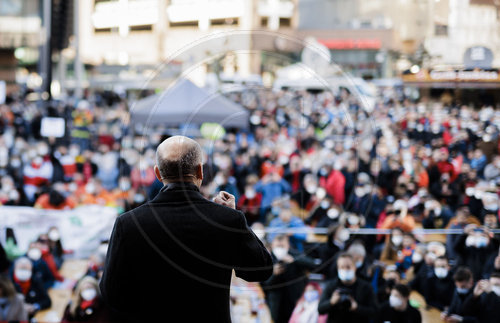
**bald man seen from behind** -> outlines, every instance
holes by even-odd
[[[213,202],[205,198],[199,191],[203,178],[202,165],[202,150],[197,142],[184,136],[174,136],[163,141],[157,148],[155,171],[157,177],[165,185],[153,200],[118,217],[115,223],[111,237],[103,276],[100,283],[101,293],[108,305],[121,315],[119,321],[140,322],[231,322],[229,307],[229,290],[233,268],[237,276],[248,281],[264,281],[272,275],[272,259],[265,247],[248,226],[242,212],[234,209],[234,197],[222,191]]]

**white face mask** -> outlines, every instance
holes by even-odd
[[[346,229],[342,229],[338,236],[338,238],[341,242],[345,242],[345,241],[349,240],[350,236],[350,234],[348,230]]]
[[[131,183],[128,181],[121,181],[119,185],[121,191],[125,192],[128,191],[131,187]]]
[[[249,199],[253,199],[256,195],[256,193],[254,189],[247,189],[245,192],[246,197]]]
[[[333,219],[339,218],[338,217],[339,215],[339,211],[337,209],[333,208],[332,208],[328,210],[327,213],[328,218]]]
[[[476,245],[476,237],[474,236],[469,236],[467,237],[465,242],[466,246],[471,247],[472,247]]]
[[[330,206],[330,202],[329,202],[325,200],[320,203],[320,207],[324,209],[328,209]]]
[[[398,235],[399,236],[392,236],[391,240],[392,242],[395,246],[399,246],[401,245],[403,241],[403,237]]]
[[[86,192],[89,194],[95,194],[96,190],[95,185],[91,183],[88,183],[85,187]]]
[[[412,262],[414,263],[418,263],[422,261],[423,259],[423,258],[422,254],[414,252],[412,255]]]
[[[354,279],[355,275],[355,274],[354,270],[345,270],[339,269],[338,272],[338,276],[341,281],[351,281]]]
[[[89,301],[94,299],[97,295],[97,293],[95,289],[93,288],[88,288],[81,291],[81,296],[85,301]]]
[[[494,285],[492,285],[491,289],[493,293],[494,293],[498,296],[500,296],[500,286]]]
[[[351,225],[358,225],[360,221],[359,217],[355,215],[352,215],[347,218],[347,222]]]
[[[36,248],[31,248],[27,253],[27,255],[31,260],[36,261],[40,259],[42,255],[42,253],[40,249]]]
[[[448,270],[445,268],[434,268],[434,272],[436,276],[437,277],[441,279],[446,277],[448,274]]]
[[[288,253],[288,250],[286,248],[280,247],[276,247],[272,249],[272,251],[276,258],[279,260],[283,259]]]
[[[50,232],[49,230],[48,236],[51,241],[56,241],[60,240],[60,233],[56,230],[51,230]]]
[[[306,191],[310,194],[315,194],[316,190],[317,190],[317,186],[315,185],[308,185],[306,186],[305,187]]]
[[[396,308],[400,307],[403,303],[403,301],[398,297],[391,295],[390,294],[389,301],[391,307]]]
[[[32,271],[27,269],[16,269],[15,271],[15,275],[18,280],[22,282],[25,282],[31,279],[32,273]]]
[[[355,194],[357,197],[361,197],[364,196],[365,192],[364,188],[362,187],[356,187],[355,190]]]

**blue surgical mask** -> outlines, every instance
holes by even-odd
[[[356,268],[360,268],[363,264],[363,261],[359,260],[355,263]]]
[[[469,289],[467,288],[459,288],[457,287],[456,289],[458,294],[465,294],[469,292]]]
[[[308,302],[312,302],[316,301],[319,297],[319,292],[316,290],[309,290],[304,293],[304,299]]]
[[[271,209],[271,213],[276,216],[280,216],[279,215],[281,211],[281,208],[276,206],[273,206]]]

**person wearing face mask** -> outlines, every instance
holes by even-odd
[[[245,188],[244,194],[242,194],[237,204],[237,208],[244,213],[248,223],[251,225],[259,219],[260,209],[260,205],[262,201],[262,194],[258,192],[254,189],[253,185],[247,185]]]
[[[361,241],[355,240],[349,247],[347,250],[347,253],[351,254],[355,262],[356,272],[356,276],[367,281],[371,281],[371,275],[370,277],[369,269],[373,263],[368,259],[367,254],[365,247]]]
[[[323,199],[316,202],[316,206],[310,212],[308,216],[305,220],[305,223],[309,225],[313,225],[317,227],[323,227],[325,228],[334,223],[336,223],[340,220],[338,219],[340,214],[339,210],[340,208],[332,203],[332,198],[326,195]],[[331,212],[337,212],[335,214]],[[327,213],[330,212],[330,214]]]
[[[307,278],[306,271],[315,269],[316,265],[313,259],[301,254],[295,250],[291,249],[288,236],[283,234],[275,236],[271,243],[271,253],[273,260],[273,275],[266,281],[261,283],[266,293],[266,301],[269,307],[273,319],[275,323],[288,322],[296,304],[303,292],[307,283]]]
[[[272,220],[269,224],[269,229],[301,229],[304,231],[294,233],[289,235],[291,244],[293,248],[299,251],[304,251],[304,243],[307,238],[306,227],[302,219],[294,215],[290,209],[291,206],[289,200],[281,203],[280,211],[278,217]],[[275,234],[269,232],[269,237],[270,241],[273,239]]]
[[[398,253],[403,247],[403,231],[398,228],[394,228],[391,232],[391,234],[386,236],[385,244],[384,245],[380,256],[380,260],[385,261],[397,261],[398,257]]]
[[[16,292],[16,290],[13,284],[8,277],[8,276],[0,274],[0,322],[24,321],[28,321],[28,315],[26,310],[24,306],[24,300],[22,295]]]
[[[45,262],[49,268],[55,279],[59,281],[63,281],[64,279],[60,273],[59,274],[57,263],[55,258],[53,254],[51,253],[50,248],[50,240],[48,236],[48,234],[41,234],[38,238],[36,243],[37,243],[38,248],[42,251],[41,257]]]
[[[50,228],[47,234],[47,244],[49,248],[49,250],[53,257],[57,269],[60,269],[64,260],[63,258],[64,256],[64,250],[62,245],[60,232],[57,227],[54,226]]]
[[[26,310],[30,318],[31,318],[39,311],[50,307],[52,303],[50,298],[38,277],[33,274],[33,266],[30,260],[24,256],[15,261],[11,277],[17,292],[21,293],[24,297]]]
[[[476,319],[474,317],[470,317],[464,316],[463,309],[463,304],[466,299],[472,294],[474,283],[472,273],[468,268],[464,267],[459,267],[453,276],[453,278],[455,285],[455,289],[450,306],[441,313],[441,319],[446,322],[453,323],[461,322],[470,323],[476,322]]]
[[[463,229],[469,224],[473,224],[480,225],[479,220],[475,216],[471,215],[468,206],[462,206],[457,209],[455,217],[451,219],[446,228],[449,229]],[[456,242],[460,237],[460,235],[452,234],[446,235],[446,251],[448,256],[450,260],[456,260],[458,257],[454,249]]]
[[[387,266],[385,269],[381,267],[381,272],[385,272],[383,276],[379,278],[378,284],[376,292],[378,304],[382,304],[388,301],[392,290],[396,284],[399,284],[401,280],[401,273],[396,270],[395,266]]]
[[[347,249],[349,242],[350,234],[348,229],[341,225],[335,225],[328,228],[327,241],[319,246],[318,251],[319,257],[321,261],[320,271],[328,278],[336,277],[335,272],[330,269],[336,266],[336,257],[338,253]]]
[[[398,284],[391,290],[389,301],[381,305],[378,317],[374,322],[409,323],[419,323],[423,321],[419,310],[411,306],[409,302],[410,290],[406,285]]]
[[[70,302],[67,306],[63,316],[62,323],[75,322],[89,322],[104,323],[113,321],[111,314],[100,298],[98,284],[96,279],[92,277],[86,276],[80,280],[75,289]]]
[[[412,266],[413,257],[416,247],[416,239],[412,233],[403,233],[402,250],[398,251],[397,260],[395,264],[397,268],[400,272],[404,272]]]
[[[464,301],[463,308],[464,316],[472,316],[476,318],[478,322],[483,323],[498,322],[500,317],[500,273],[493,273],[489,280],[481,280],[477,282],[473,290],[473,293]]]
[[[319,301],[321,294],[321,288],[318,283],[310,282],[306,287],[304,294],[298,302],[290,319],[289,323],[326,323],[327,319],[327,315],[319,315],[318,311],[318,307]]]
[[[470,268],[473,273],[475,281],[484,277],[485,265],[492,256],[497,253],[498,247],[496,243],[491,242],[490,233],[488,229],[484,227],[478,227],[475,225],[468,225],[464,230],[464,232],[456,242],[455,247],[455,251],[458,256],[458,265],[462,265]]]
[[[54,285],[56,279],[48,264],[43,258],[42,246],[38,242],[34,242],[29,245],[29,248],[25,256],[32,262],[33,266],[33,275],[37,277],[42,283],[44,288],[47,290]]]
[[[455,287],[454,283],[448,262],[448,259],[444,256],[439,256],[434,262],[434,269],[433,267],[434,274],[424,283],[428,286],[427,293],[423,295],[426,301],[427,305],[432,306],[442,311],[450,305]]]
[[[345,322],[370,322],[376,314],[378,309],[376,298],[371,285],[363,280],[356,277],[356,267],[352,256],[347,253],[343,253],[338,256],[337,261],[338,277],[333,279],[328,282],[321,297],[318,307],[319,314],[328,314],[328,323]]]

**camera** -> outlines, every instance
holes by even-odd
[[[348,289],[343,288],[339,288],[338,290],[340,295],[340,298],[338,302],[338,306],[340,310],[349,310],[351,307],[351,291]]]

